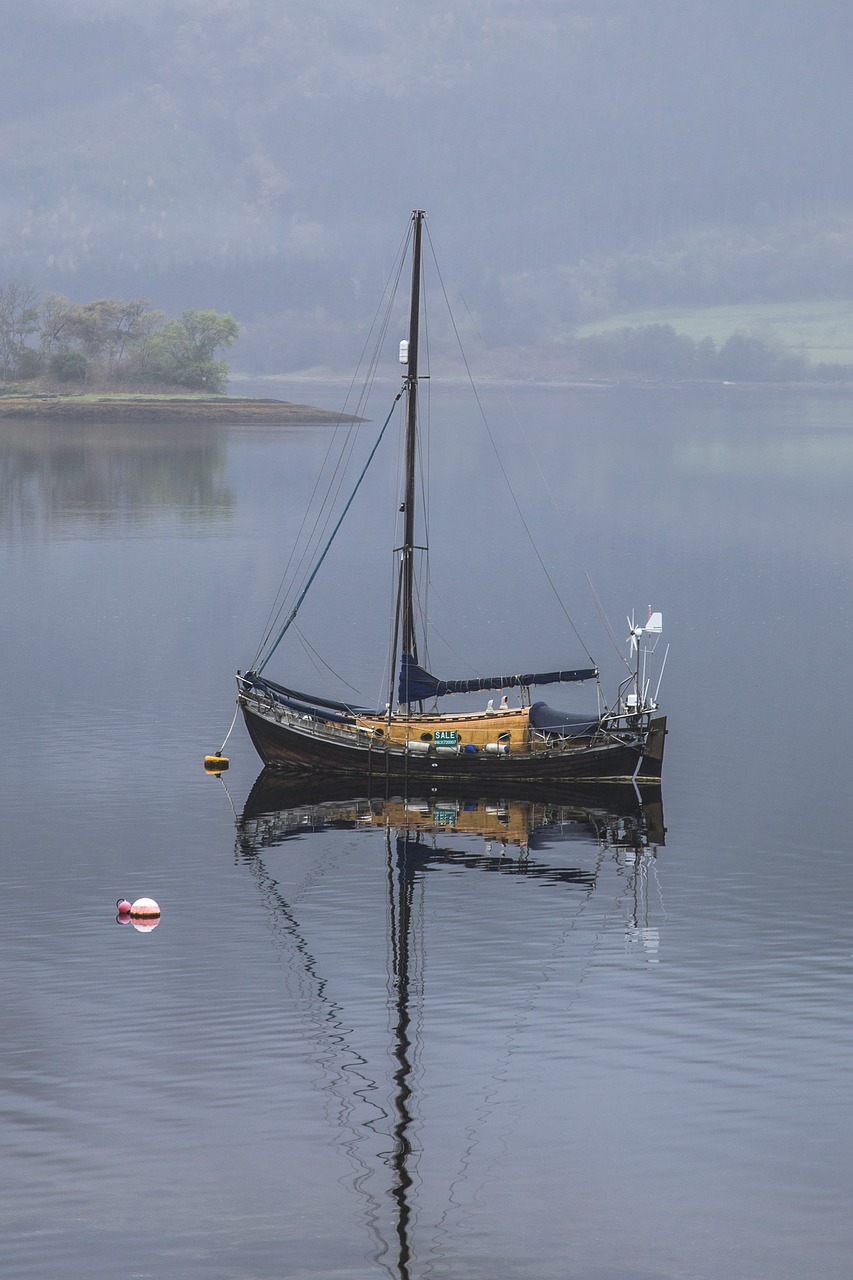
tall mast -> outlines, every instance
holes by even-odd
[[[410,654],[417,660],[417,647],[413,601],[414,593],[415,482],[417,426],[418,358],[422,238],[422,231],[425,214],[423,210],[414,210],[413,216],[412,280],[408,346],[408,366],[406,378],[407,409],[404,506],[404,535],[402,553],[401,612],[401,630],[402,652]]]

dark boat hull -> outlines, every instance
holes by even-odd
[[[258,754],[266,765],[292,772],[365,777],[371,779],[462,781],[499,785],[504,782],[619,781],[660,782],[666,730],[666,717],[653,718],[646,732],[604,735],[566,747],[509,755],[459,753],[454,755],[416,754],[377,745],[373,739],[350,744],[299,731],[259,714],[241,700],[246,726]]]

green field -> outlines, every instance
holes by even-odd
[[[709,335],[719,346],[734,333],[745,333],[766,341],[778,340],[793,350],[806,356],[812,364],[828,363],[853,364],[853,301],[822,301],[818,302],[747,304],[698,308],[657,308],[626,313],[580,327],[576,333],[581,337],[622,328],[665,323],[697,342]]]

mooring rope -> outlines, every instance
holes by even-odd
[[[217,756],[221,756],[235,726],[240,707],[239,701],[236,705],[234,716],[232,719],[231,725],[219,750],[216,754]]]

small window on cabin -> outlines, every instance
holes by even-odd
[[[498,742],[503,743],[509,743],[511,740],[511,736],[510,732],[504,732],[498,735]]]
[[[431,742],[433,737],[432,733],[428,732],[425,732],[420,735],[420,740],[423,742]]]
[[[378,727],[375,731],[376,736],[381,737],[385,736],[384,735],[384,730]]]

